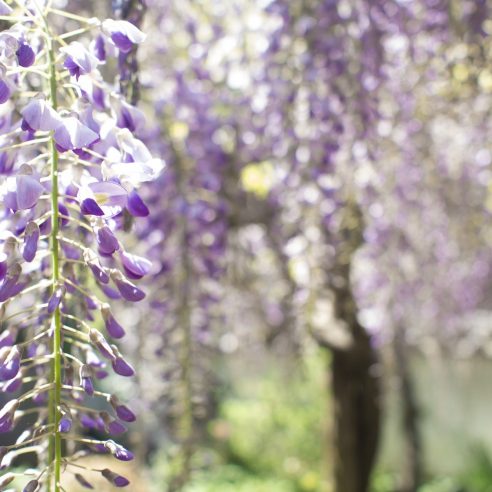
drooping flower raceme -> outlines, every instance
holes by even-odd
[[[136,27],[125,21],[86,19],[51,8],[49,2],[16,1],[12,7],[0,1],[0,19],[11,26],[0,34],[0,193],[2,201],[0,228],[0,308],[2,323],[0,338],[0,389],[9,399],[0,411],[0,432],[18,431],[18,436],[13,444],[0,449],[1,469],[18,464],[17,457],[29,453],[37,455],[38,464],[24,490],[59,491],[62,471],[73,474],[82,486],[92,488],[83,475],[83,467],[75,461],[89,452],[112,454],[118,460],[127,461],[133,458],[132,453],[111,439],[126,430],[126,425],[136,420],[133,411],[112,394],[97,390],[97,380],[106,377],[109,366],[118,376],[131,377],[135,371],[112,341],[126,334],[107,300],[138,302],[146,295],[135,283],[150,271],[150,262],[125,250],[122,238],[130,216],[141,217],[149,213],[137,190],[141,182],[153,180],[160,172],[164,164],[151,156],[145,145],[131,134],[136,124],[142,125],[142,114],[123,100],[121,95],[102,76],[98,68],[106,62],[100,55],[103,47],[105,57],[127,51],[146,37]],[[128,480],[107,468],[97,470],[116,488],[128,485]],[[64,24],[65,17],[82,24],[74,31],[61,34],[54,31]],[[94,429],[106,433],[107,440],[89,439],[84,432]],[[3,485],[15,475],[8,471],[0,480]],[[94,42],[79,36],[90,32]]]

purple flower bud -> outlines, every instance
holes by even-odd
[[[126,362],[117,349],[113,344],[112,348],[114,353],[116,357],[112,362],[112,366],[115,373],[125,377],[129,377],[134,376],[135,372],[133,368],[130,364]]]
[[[84,378],[81,378],[81,386],[87,395],[92,396],[94,393],[94,387],[93,383],[92,378],[88,377]]]
[[[32,66],[35,60],[35,54],[32,48],[25,42],[21,42],[18,49],[16,53],[19,65],[26,68]]]
[[[130,484],[129,480],[122,476],[115,473],[108,469],[104,469],[101,473],[104,478],[105,478],[111,483],[117,487],[125,487]]]
[[[27,225],[24,234],[24,240],[23,257],[27,262],[31,262],[34,258],[36,254],[40,232],[39,227],[36,223],[31,221]]]
[[[94,388],[92,380],[92,370],[90,366],[83,364],[80,369],[80,375],[79,373],[81,383],[80,384],[88,396],[92,396],[94,392]]]
[[[110,274],[111,277],[122,297],[128,301],[132,302],[136,302],[140,301],[145,298],[145,293],[134,285],[128,280],[117,270],[113,269]]]
[[[81,203],[81,213],[85,215],[104,216],[104,212],[93,198],[85,198]]]
[[[13,429],[15,413],[18,408],[20,404],[17,399],[13,399],[5,404],[0,413],[0,433],[8,432]]]
[[[15,262],[9,269],[5,278],[0,287],[0,302],[3,302],[13,295],[15,295],[17,283],[19,279],[22,270],[19,264]]]
[[[60,420],[58,430],[62,433],[68,433],[71,429],[72,425],[72,421],[70,417],[66,415],[64,415]]]
[[[132,190],[128,196],[127,206],[129,213],[135,217],[146,217],[150,214],[149,210],[141,198],[135,190]]]
[[[116,457],[118,460],[125,461],[131,461],[134,457],[133,453],[111,440],[107,440],[105,444],[106,449],[108,449],[112,455]]]
[[[108,433],[113,436],[117,436],[127,431],[127,429],[123,424],[116,420],[113,420],[107,425]]]
[[[144,41],[146,36],[134,25],[126,21],[118,21],[107,19],[102,23],[103,30],[109,33],[111,39],[121,52],[126,53],[130,52],[134,44],[138,44]]]
[[[136,417],[132,410],[131,410],[126,406],[120,403],[116,396],[112,395],[110,399],[110,403],[115,411],[118,418],[126,422],[130,423],[135,421]]]
[[[65,217],[70,217],[70,214],[67,207],[62,203],[58,203],[58,208],[60,217],[59,222],[61,227],[66,227],[69,223],[69,219]]]
[[[62,285],[63,286],[58,286],[53,293],[48,302],[47,310],[48,314],[52,314],[59,306],[66,292],[66,288]]]
[[[95,56],[101,61],[105,61],[106,59],[106,54],[104,38],[102,35],[98,35],[94,43],[93,47]]]
[[[15,342],[16,335],[15,337],[14,333],[9,329],[5,329],[0,335],[0,348],[12,346]]]
[[[35,492],[37,491],[39,487],[39,483],[38,480],[34,479],[27,483],[23,489],[23,492]]]
[[[82,426],[88,429],[95,429],[96,427],[96,421],[92,418],[86,414],[82,414],[79,418],[80,422]]]
[[[88,309],[90,310],[94,310],[97,309],[98,305],[94,299],[94,298],[86,296],[85,295],[84,299]]]
[[[5,81],[0,79],[0,104],[3,104],[9,100],[11,94],[11,90],[9,86]]]
[[[91,342],[99,351],[105,358],[112,360],[115,358],[114,350],[108,343],[104,337],[99,331],[95,329],[91,329],[89,333],[89,337]]]
[[[145,121],[145,117],[142,111],[124,101],[120,101],[116,112],[117,114],[117,126],[120,128],[126,128],[130,130],[130,132],[134,133],[144,126]]]
[[[99,414],[104,423],[106,431],[111,435],[117,436],[123,433],[127,430],[125,426],[118,421],[114,419],[105,411],[101,411]]]
[[[120,258],[122,262],[125,272],[129,278],[135,279],[139,279],[148,274],[151,268],[152,264],[150,261],[145,258],[122,251],[120,254]]]
[[[109,335],[113,338],[117,339],[122,338],[125,334],[124,330],[115,319],[112,314],[109,305],[105,304],[101,307],[101,313],[103,317],[105,324],[106,329]]]
[[[81,475],[77,473],[74,475],[76,479],[81,486],[86,488],[89,489],[94,489],[94,487]]]
[[[8,381],[16,377],[20,369],[20,354],[19,350],[16,345],[12,347],[7,347],[0,349],[0,381]]]
[[[8,393],[14,393],[21,387],[22,383],[22,376],[21,372],[19,372],[16,377],[6,382],[3,386],[2,391]]]
[[[111,230],[108,226],[104,226],[96,229],[96,239],[98,243],[99,249],[102,253],[108,255],[112,255],[115,251],[119,249],[119,243],[117,239]]]
[[[97,257],[93,251],[89,249],[85,249],[83,256],[84,260],[88,265],[97,281],[105,284],[109,283],[109,275],[106,271],[101,265]]]

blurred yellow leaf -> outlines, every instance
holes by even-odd
[[[273,184],[273,167],[269,161],[265,161],[257,163],[251,163],[247,165],[242,169],[240,177],[241,184],[244,190],[252,193],[261,198],[265,198],[268,194]]]
[[[188,125],[184,122],[179,121],[175,121],[170,125],[169,132],[172,139],[180,141],[184,140],[188,135],[189,129]]]

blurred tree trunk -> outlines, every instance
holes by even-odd
[[[353,258],[362,241],[362,216],[356,203],[348,203],[344,208],[341,231],[338,241],[337,253],[332,266],[328,272],[328,283],[334,297],[333,304],[335,321],[342,326],[351,341],[341,346],[329,341],[329,329],[323,338],[316,336],[319,344],[331,350],[332,354],[331,374],[334,414],[333,431],[335,492],[365,492],[369,490],[371,475],[375,462],[379,442],[381,409],[380,404],[380,374],[378,356],[364,327],[357,320],[357,307],[352,290],[350,275]]]
[[[419,413],[417,400],[408,359],[408,354],[405,345],[404,332],[401,328],[396,330],[395,338],[393,344],[396,367],[399,380],[399,394],[401,409],[401,421],[404,438],[404,465],[400,490],[402,492],[416,492],[421,484],[423,471],[422,470],[422,447],[421,436],[419,426]]]
[[[334,446],[335,450],[334,461],[335,488],[336,492],[368,492],[371,474],[375,461],[378,446],[380,429],[380,381],[377,372],[377,355],[364,328],[357,321],[354,311],[346,321],[353,337],[351,347],[341,350],[333,350],[332,363],[332,386],[334,403]],[[335,303],[344,304],[352,297],[348,288],[345,293],[338,292]]]

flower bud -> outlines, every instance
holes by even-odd
[[[19,350],[16,345],[12,347],[5,347],[0,350],[0,381],[8,381],[15,378],[20,368],[20,354]]]
[[[118,421],[114,419],[110,416],[108,412],[102,411],[99,414],[104,423],[106,431],[109,434],[115,436],[119,435],[127,431],[126,427]]]
[[[110,275],[118,290],[124,299],[131,302],[137,302],[145,298],[145,293],[124,277],[121,272],[113,268]]]
[[[47,310],[48,314],[52,314],[59,306],[66,292],[66,288],[64,285],[60,285],[55,288],[55,289],[48,302]]]
[[[134,376],[135,372],[133,368],[130,364],[126,362],[119,351],[115,345],[111,346],[115,355],[115,357],[112,363],[112,367],[115,373],[125,377],[129,377]]]
[[[121,326],[115,319],[112,314],[110,308],[108,304],[104,304],[101,308],[101,313],[104,320],[106,329],[109,335],[113,338],[117,339],[121,338],[125,335],[125,331]]]
[[[21,42],[18,49],[16,53],[18,64],[22,67],[26,68],[32,66],[35,60],[35,54],[32,48],[25,42]]]
[[[125,405],[121,404],[117,397],[112,394],[109,401],[119,419],[120,419],[126,422],[133,422],[136,420],[136,416],[130,408]]]
[[[40,233],[39,227],[36,223],[31,221],[27,225],[24,232],[24,240],[23,257],[27,262],[31,262],[34,258],[36,254],[37,250]]]
[[[131,461],[134,457],[133,453],[111,440],[109,440],[104,443],[106,449],[114,456],[119,460],[124,461]]]
[[[148,208],[136,191],[132,190],[128,196],[127,206],[129,213],[135,217],[147,217],[150,213]]]
[[[8,432],[13,429],[15,413],[18,408],[20,404],[17,399],[13,399],[5,404],[0,413],[0,433]]]
[[[130,484],[129,480],[122,476],[115,473],[108,469],[105,469],[101,471],[102,476],[108,480],[111,483],[117,487],[125,487]]]
[[[21,266],[17,263],[15,263],[9,268],[2,284],[0,287],[0,303],[5,301],[16,293],[17,282],[18,282],[22,270]]]
[[[80,385],[89,396],[92,396],[94,392],[94,388],[92,380],[92,370],[90,366],[85,364],[81,366],[79,374],[80,380]]]
[[[75,476],[75,478],[82,487],[89,489],[94,489],[94,488],[81,474],[77,473],[73,476]]]
[[[115,358],[114,350],[108,343],[102,334],[97,330],[92,328],[89,333],[89,337],[91,342],[99,351],[104,357],[111,360]]]
[[[96,239],[98,243],[99,251],[105,255],[111,255],[119,249],[119,244],[118,240],[108,226],[104,225],[103,227],[96,228]]]
[[[34,480],[36,479],[29,481],[26,485],[23,490],[23,492],[35,492],[37,491],[39,487],[39,483],[38,480]]]
[[[105,284],[109,283],[109,276],[105,269],[101,265],[95,253],[88,248],[84,250],[83,257],[85,262],[86,262],[94,276],[97,281]]]

